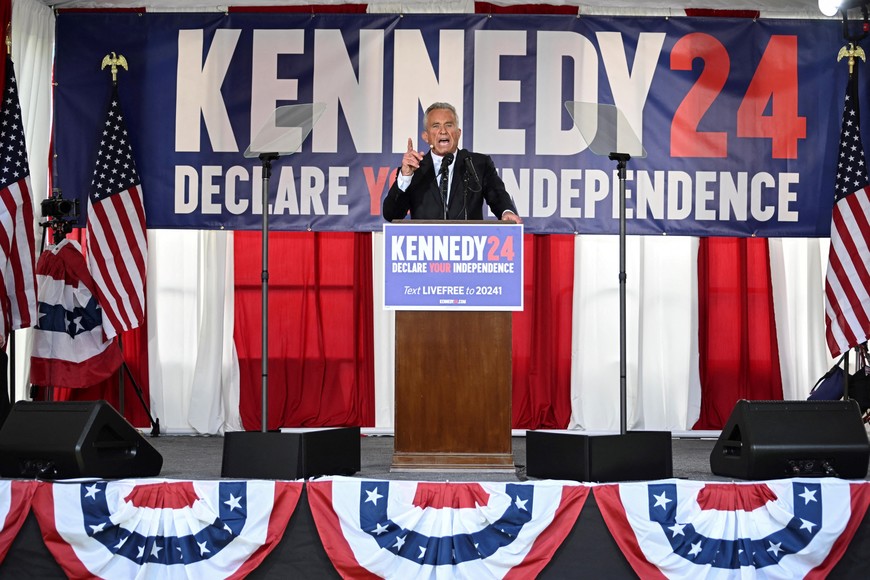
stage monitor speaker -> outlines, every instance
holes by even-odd
[[[140,433],[104,400],[81,402],[30,402],[22,401],[15,403],[0,431],[0,476],[14,478],[64,479],[90,477],[107,479],[157,476],[162,468],[163,458],[143,437]]]
[[[589,482],[610,482],[666,479],[672,477],[672,433],[665,431],[632,431],[622,434],[590,434],[574,431],[530,431],[526,433],[526,470],[528,476],[543,479],[562,479]]]
[[[830,476],[848,479],[863,479],[867,474],[870,446],[857,403],[852,401],[755,401],[740,400],[736,404],[710,456],[710,464],[713,474],[749,480],[774,479],[792,477],[817,477]]]
[[[351,475],[359,471],[361,466],[360,454],[361,448],[359,427],[340,427],[336,428],[309,428],[287,429],[277,432],[225,432],[221,476],[227,478],[264,479],[302,479],[326,475]]]

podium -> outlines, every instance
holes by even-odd
[[[392,470],[414,469],[447,470],[461,469],[514,471],[511,431],[511,313],[483,311],[455,312],[433,311],[400,311],[396,313],[395,442]]]
[[[460,268],[454,265],[429,267],[443,273],[425,279],[419,288],[410,282],[410,287],[424,293],[439,288],[463,289],[456,300],[435,300],[435,302],[457,302],[444,307],[413,306],[407,309],[396,306],[395,359],[395,443],[391,471],[514,471],[511,434],[512,364],[512,311],[522,308],[497,305],[477,306],[478,291],[482,286],[455,277]],[[502,289],[499,274],[482,276],[489,290],[499,289],[498,299],[517,292],[522,297],[522,266],[513,274],[520,282],[510,279]],[[459,232],[483,232],[488,241],[496,230],[492,222],[454,222]],[[522,226],[500,226],[519,228],[519,241],[512,258],[522,264]],[[420,227],[420,222],[397,227],[404,233]],[[439,222],[444,231],[450,232],[451,222]],[[396,283],[407,289],[409,284],[406,278]],[[390,238],[385,235],[385,253]],[[434,260],[427,264],[451,263]]]

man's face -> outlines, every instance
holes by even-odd
[[[461,133],[455,115],[449,109],[433,109],[428,116],[428,125],[422,134],[422,138],[430,147],[433,152],[440,156],[456,152]]]

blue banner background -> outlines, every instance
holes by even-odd
[[[283,195],[283,209],[269,216],[272,229],[374,231],[383,227],[378,201],[387,190],[386,176],[399,162],[409,135],[421,150],[420,125],[402,140],[393,137],[394,95],[411,93],[432,74],[446,84],[449,71],[439,66],[442,31],[458,31],[464,40],[462,69],[461,124],[463,147],[493,155],[531,233],[617,233],[615,194],[618,190],[614,162],[585,150],[566,154],[538,154],[536,118],[548,103],[582,99],[575,94],[575,71],[580,70],[579,86],[595,86],[599,104],[621,103],[612,78],[613,56],[606,63],[601,39],[618,32],[629,75],[642,56],[656,59],[647,99],[642,104],[642,133],[647,156],[629,161],[628,233],[709,236],[828,236],[839,129],[848,66],[835,58],[843,42],[839,23],[833,21],[676,18],[623,18],[558,16],[226,14],[198,13],[60,13],[57,18],[56,103],[57,184],[66,198],[81,197],[89,191],[101,128],[110,94],[110,75],[98,65],[110,51],[125,55],[131,70],[119,72],[119,91],[142,183],[149,228],[260,229],[258,161],[241,156],[250,139],[252,89],[264,80],[255,77],[253,38],[264,30],[302,31],[301,52],[277,56],[277,77],[283,80],[298,79],[295,98],[274,102],[278,105],[313,102],[316,75],[322,84],[342,62],[317,62],[315,35],[340,30],[353,72],[362,76],[361,31],[383,31],[381,147],[377,150],[357,150],[365,132],[351,127],[344,110],[351,102],[326,109],[335,122],[337,151],[316,151],[310,138],[299,153],[276,161],[270,189],[271,200]],[[214,151],[204,120],[200,120],[200,151],[177,151],[177,99],[189,89],[179,86],[179,32],[201,30],[204,48],[199,65],[212,56],[215,34],[239,34],[220,89],[238,151]],[[791,158],[774,158],[770,139],[738,136],[737,113],[772,37],[793,39],[797,48],[797,114],[805,119],[806,130]],[[698,131],[725,134],[727,155],[711,158],[672,156],[672,128],[677,110],[694,88],[715,97],[698,122]],[[594,58],[577,69],[570,58],[561,58],[561,86],[536,86],[542,67],[554,64],[537,60],[540,39],[561,38],[556,33],[580,36],[582,45],[595,47]],[[718,188],[723,172],[728,179],[763,180],[756,203],[773,210],[773,217],[736,217],[720,210]],[[494,141],[475,137],[475,118],[494,108],[499,130],[524,132],[522,146],[503,152],[489,151],[475,144]],[[699,33],[723,50],[716,59],[694,58],[691,70],[671,70],[673,47]],[[396,32],[420,33],[430,60],[408,70],[394,70]],[[660,173],[664,212],[637,210],[634,178],[641,173],[654,178]],[[481,57],[501,33],[507,37],[495,72]],[[659,38],[664,35],[659,56],[635,53],[641,39]],[[207,200],[178,185],[178,171],[197,182],[200,193],[213,182]],[[704,72],[726,71],[721,89],[708,85]],[[692,195],[666,190],[682,178]],[[562,106],[561,130],[569,130],[572,121]],[[776,184],[791,180],[786,189],[785,199],[775,191]],[[228,171],[237,176],[230,192],[224,179]],[[689,199],[693,206],[688,216],[678,210]],[[779,115],[768,101],[762,114]],[[711,193],[698,192],[705,178]],[[179,207],[196,198],[195,209]],[[487,111],[474,111],[483,102]]]

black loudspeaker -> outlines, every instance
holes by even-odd
[[[857,403],[852,401],[755,401],[740,400],[736,404],[729,419],[711,453],[710,464],[713,474],[749,480],[831,476],[849,479],[863,479],[867,474],[870,446]]]
[[[157,476],[162,468],[163,458],[133,427],[104,400],[83,402],[16,402],[0,431],[0,476],[14,478],[62,479],[88,477],[106,479]]]
[[[280,432],[225,432],[221,476],[227,478],[264,479],[301,479],[326,475],[351,475],[359,471],[361,466],[360,455],[361,448],[359,427],[290,429]]]
[[[574,431],[526,431],[527,476],[545,479],[561,479],[590,482],[608,482],[664,479],[672,477],[672,454],[671,433],[664,431],[632,431],[622,434],[610,434],[592,435]]]

